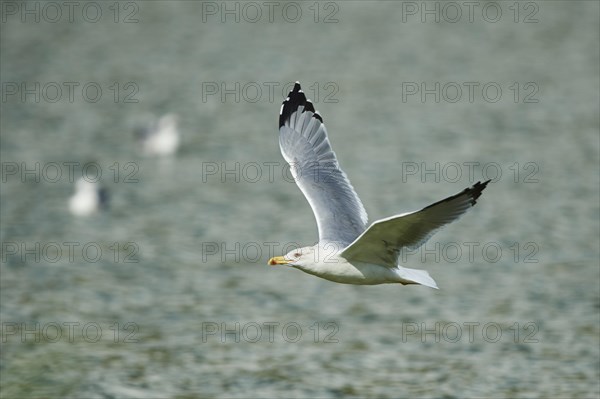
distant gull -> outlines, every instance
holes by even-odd
[[[367,213],[346,175],[341,169],[327,137],[327,132],[321,116],[302,91],[298,81],[281,106],[279,122],[279,141],[281,153],[287,162],[298,186],[310,204],[317,222],[320,242],[313,246],[296,249],[283,256],[272,257],[268,265],[287,265],[311,274],[337,283],[371,285],[388,283],[419,284],[438,289],[436,283],[427,271],[402,267],[398,263],[401,250],[418,248],[443,226],[457,219],[475,204],[490,180],[483,183],[479,182],[457,194],[437,202],[418,211],[401,214],[376,221],[367,228]]]
[[[108,203],[108,194],[106,189],[101,187],[99,183],[91,182],[82,177],[75,183],[75,192],[69,201],[69,209],[72,214],[76,216],[88,216],[96,212],[101,209],[106,208]]]
[[[166,114],[156,121],[152,121],[145,126],[137,128],[134,133],[136,138],[140,144],[141,150],[145,155],[156,156],[166,156],[174,154],[178,149],[180,142],[180,133],[178,129],[178,117],[173,114]]]

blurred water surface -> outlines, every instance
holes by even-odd
[[[466,7],[456,23],[447,22],[455,14],[443,14],[438,24],[429,15],[422,24],[421,6],[442,7],[441,3],[369,1],[278,3],[270,23],[264,4],[260,19],[242,2],[140,1],[95,4],[103,13],[98,22],[90,22],[76,12],[72,23],[65,13],[57,23],[41,2],[3,2],[0,44],[3,92],[0,142],[3,171],[0,195],[2,349],[0,359],[2,397],[478,397],[599,397],[600,308],[599,241],[599,6],[597,2],[495,2],[502,13],[497,23],[480,14],[487,2],[478,5],[469,23]],[[281,254],[288,243],[314,244],[317,228],[307,202],[286,175],[277,142],[277,118],[285,84],[299,80],[324,117],[335,152],[373,219],[417,209],[457,192],[486,176],[497,178],[470,213],[432,238],[424,253],[407,255],[407,266],[428,269],[442,289],[394,286],[361,287],[338,285],[289,269],[266,267],[268,257]],[[184,143],[177,156],[163,160],[140,156],[130,132],[139,121],[170,112],[179,114]],[[74,189],[64,163],[73,162],[76,177],[87,162],[96,162],[111,193],[110,210],[81,220],[68,213],[67,202]],[[429,89],[440,83],[440,98],[406,94],[425,81]],[[55,103],[52,81],[65,89],[65,82],[77,82],[72,102],[64,91]],[[62,176],[55,181],[41,172],[50,163],[61,165]],[[22,7],[49,13],[37,23],[30,14],[22,21]],[[29,89],[40,82],[40,98],[20,92],[23,81]],[[239,23],[230,15],[222,22],[223,7],[239,8]],[[280,14],[285,7],[302,10],[297,22],[292,14]],[[488,98],[482,94],[482,86],[492,83]],[[468,100],[468,84],[475,88],[473,101]],[[463,95],[454,103],[456,85]],[[492,102],[496,86],[503,92]],[[85,96],[81,88],[94,82]]]

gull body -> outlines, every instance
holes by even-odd
[[[140,143],[142,152],[146,155],[153,156],[166,156],[174,154],[178,149],[180,142],[180,133],[178,129],[178,117],[173,114],[168,114],[161,117],[158,121],[151,123],[147,126],[136,130],[135,135]]]
[[[367,214],[359,198],[346,175],[341,169],[329,142],[323,119],[302,91],[297,81],[294,87],[282,105],[279,120],[279,142],[281,153],[289,165],[296,183],[311,206],[317,222],[320,238],[316,245],[300,248],[270,259],[269,265],[286,265],[327,280],[345,284],[370,285],[390,283],[417,284],[439,288],[427,271],[407,268],[397,264],[402,250],[418,248],[443,226],[457,219],[473,206],[489,182],[479,182],[461,192],[416,211],[393,216],[376,221],[367,228]]]
[[[81,177],[76,183],[75,188],[75,192],[69,200],[69,209],[72,214],[76,216],[88,216],[96,212],[107,204],[107,192],[96,183],[88,181]]]
[[[337,283],[357,285],[372,285],[388,283],[415,284],[422,284],[433,288],[437,288],[436,284],[426,271],[400,267],[390,268],[375,264],[345,259],[340,254],[342,246],[335,243],[328,243],[298,249],[289,253],[282,257],[273,258],[270,264],[286,264],[309,274]]]

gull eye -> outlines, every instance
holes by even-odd
[[[301,253],[297,252],[298,253],[294,253],[294,257],[299,258],[301,255]]]

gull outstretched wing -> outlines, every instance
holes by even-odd
[[[483,183],[479,182],[457,194],[428,206],[419,211],[394,216],[376,221],[361,235],[345,249],[340,255],[346,259],[382,265],[389,267],[396,267],[398,258],[402,248],[416,249],[429,239],[435,232],[445,225],[457,219],[473,206],[489,182],[489,180]]]
[[[317,222],[320,242],[337,242],[344,246],[355,240],[365,229],[367,221],[366,211],[346,175],[341,169],[329,142],[326,129],[322,118],[302,91],[300,84],[297,82],[282,105],[279,120],[279,142],[282,155],[288,163],[296,183],[310,204]]]

